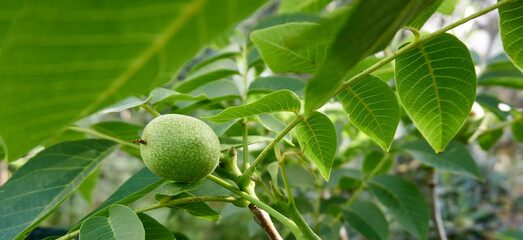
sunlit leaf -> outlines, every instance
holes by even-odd
[[[327,6],[327,4],[332,0],[306,0],[308,1],[300,0],[282,0],[278,9],[278,14],[287,13],[300,12],[315,13],[321,10]]]
[[[293,91],[298,97],[303,97],[303,93],[305,86],[305,82],[299,79],[289,77],[277,76],[271,76],[267,77],[260,77],[255,79],[249,86],[248,90],[249,94],[256,93],[266,93],[285,89]]]
[[[294,49],[285,45],[285,41],[296,36],[301,32],[318,24],[314,23],[308,23],[302,22],[298,23],[294,22],[275,26],[259,30],[253,31],[250,36],[251,40],[256,44],[262,57],[272,71],[276,73],[292,72],[295,73],[311,73],[315,72],[318,66],[322,63],[325,56],[327,46],[324,44],[312,45],[305,48]]]
[[[244,1],[223,0],[169,2],[161,1],[111,1],[96,5],[87,0],[72,1],[53,0],[44,2],[23,1],[21,8],[19,3],[10,4],[5,9],[15,9],[6,16],[7,21],[0,25],[0,38],[9,29],[6,36],[2,41],[2,51],[0,55],[0,77],[2,84],[0,95],[3,99],[0,104],[0,125],[9,127],[0,129],[0,133],[6,145],[9,160],[15,160],[68,125],[106,106],[132,95],[144,94],[170,80],[186,62],[196,54],[201,47],[240,20],[248,16],[263,4],[264,0]]]
[[[379,175],[381,176],[374,177],[367,185],[376,197],[389,211],[404,229],[418,239],[427,239],[429,226],[429,209],[426,201],[424,197],[415,185],[398,177],[389,175]]]
[[[103,114],[115,112],[120,112],[130,108],[133,108],[139,106],[144,103],[145,103],[150,99],[147,99],[143,100],[134,96],[130,96],[120,101],[105,108],[98,112],[99,114]]]
[[[235,74],[239,74],[238,70],[235,63],[230,59],[226,59],[228,58],[218,60],[207,65],[190,74],[179,84],[174,88],[177,91],[183,93],[188,93],[209,82],[219,80],[224,78]]]
[[[204,118],[214,122],[220,123],[229,121],[244,117],[268,113],[285,111],[297,113],[299,112],[301,107],[299,98],[292,92],[288,90],[281,90],[267,95],[252,103],[240,106],[229,107],[218,114],[214,116],[210,117],[206,117]]]
[[[456,6],[459,1],[460,0],[443,0],[441,4],[437,10],[439,12],[446,15],[451,15],[454,11]]]
[[[198,101],[202,100],[207,99],[207,96],[203,94],[197,95],[198,96],[187,94],[181,93],[170,89],[164,88],[158,88],[151,91],[150,95],[151,99],[148,103],[154,106],[160,103],[165,103],[172,104],[177,101],[183,101],[181,100],[190,101]]]
[[[79,233],[80,240],[89,240],[93,239],[106,240],[118,239],[141,240],[145,240],[145,230],[139,218],[133,210],[123,205],[115,205],[110,208],[109,217],[99,216],[91,217],[83,223]]]
[[[4,239],[25,239],[30,232],[62,203],[99,165],[117,146],[113,141],[89,139],[70,142],[64,142],[48,148],[39,153],[20,168],[0,189],[0,235]]]
[[[305,150],[305,154],[310,157],[317,167],[325,180],[329,181],[331,171],[337,146],[337,135],[334,126],[329,118],[323,114],[318,112],[315,112],[296,126],[296,134],[301,147]]]
[[[520,70],[523,71],[523,28],[520,26],[523,26],[523,7],[521,7],[523,4],[523,0],[518,0],[511,3],[504,5],[497,10],[499,11],[500,31],[502,42],[506,53]]]
[[[454,36],[447,34],[443,34],[400,56],[396,63],[396,84],[399,97],[406,111],[421,133],[436,152],[442,152],[464,123],[470,112],[475,98],[476,88],[476,78],[474,65],[467,47]]]
[[[352,123],[361,131],[367,135],[381,147],[385,150],[388,150],[393,139],[400,119],[400,111],[396,96],[390,87],[382,80],[376,77],[370,75],[350,84],[344,91],[338,94],[338,98],[342,104]]]
[[[325,104],[333,95],[344,80],[351,69],[360,61],[371,54],[383,49],[388,44],[395,34],[397,30],[407,22],[414,16],[421,12],[426,1],[410,0],[378,0],[373,1],[357,1],[350,14],[344,22],[332,46],[329,50],[325,61],[316,73],[314,77],[308,81],[305,92],[305,112],[308,114]]]

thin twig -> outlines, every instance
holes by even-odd
[[[267,212],[255,205],[251,204],[250,203],[249,208],[254,216],[255,221],[267,234],[271,240],[283,240],[283,239],[275,227],[273,223],[270,218],[270,216]]]
[[[447,235],[446,235],[441,216],[439,206],[439,200],[437,192],[437,182],[438,177],[436,172],[434,168],[429,169],[427,172],[430,200],[430,205],[432,214],[432,218],[435,226],[438,237],[441,240],[447,240]]]

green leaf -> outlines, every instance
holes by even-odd
[[[151,172],[148,168],[144,167],[125,182],[107,199],[102,203],[94,210],[77,223],[70,231],[71,232],[77,230],[82,222],[86,219],[91,216],[107,216],[109,211],[109,207],[115,204],[119,204],[126,205],[131,203],[139,199],[147,194],[152,191],[160,185],[166,181],[166,180],[158,176]]]
[[[80,119],[128,96],[143,94],[171,80],[185,62],[194,56],[202,46],[240,20],[248,16],[263,4],[264,0],[244,1],[227,0],[167,2],[163,1],[114,1],[97,4],[84,0],[74,1],[53,0],[44,2],[25,2],[20,10],[8,14],[7,19],[17,19],[7,26],[9,30],[3,42],[0,57],[0,76],[2,83],[0,94],[4,98],[0,105],[0,125],[10,127],[0,129],[0,133],[6,145],[9,161],[15,160],[63,128]]]
[[[318,12],[326,7],[331,0],[282,0],[278,9],[278,14],[289,13],[299,12],[314,13]]]
[[[269,174],[271,178],[271,184],[273,193],[279,195],[278,197],[282,197],[282,199],[285,195],[279,185],[279,172],[280,166],[278,161],[274,162],[273,162],[267,165],[267,171]]]
[[[210,220],[217,220],[221,218],[221,216],[215,211],[209,207],[206,203],[202,202],[191,202],[193,203],[188,203],[171,206],[173,208],[181,209],[192,215],[203,219]],[[196,197],[192,194],[187,192],[184,192],[180,194],[163,200],[165,201],[183,198],[187,198]]]
[[[443,1],[437,10],[439,12],[445,15],[452,15],[459,0],[443,0]]]
[[[301,105],[299,98],[292,92],[288,90],[280,90],[267,95],[252,103],[240,106],[236,106],[227,108],[218,114],[214,116],[210,117],[204,117],[204,118],[214,122],[221,123],[240,118],[256,115],[268,113],[285,111],[297,113],[300,111]]]
[[[216,123],[203,118],[199,119],[203,121],[215,132],[215,134],[219,137],[232,127],[236,122],[237,121],[233,120],[223,123]],[[203,113],[200,117],[209,117],[217,114],[222,111],[218,109],[213,109],[215,110],[210,110]]]
[[[148,103],[154,106],[160,103],[165,103],[172,104],[177,101],[183,100],[188,101],[198,101],[208,99],[206,95],[202,94],[196,96],[177,92],[170,89],[164,88],[157,88],[152,91],[151,90],[150,97],[152,99]]]
[[[92,200],[93,192],[96,187],[98,180],[100,176],[100,168],[96,168],[84,181],[78,188],[78,191],[80,194],[84,199],[84,200],[90,204],[92,204]]]
[[[518,112],[515,117],[517,120],[512,125],[511,123],[511,128],[513,137],[516,141],[521,142],[523,143],[523,112]]]
[[[394,160],[387,153],[387,157],[384,152],[380,151],[371,151],[365,155],[362,165],[362,173],[363,173],[367,174],[373,171],[382,161],[387,161],[383,163],[382,164],[380,168],[381,169],[376,170],[375,176],[382,174],[385,174],[392,166],[394,162]]]
[[[423,2],[427,5],[421,8],[425,9],[420,13],[406,25],[409,27],[411,27],[419,30],[434,13],[438,8],[445,0],[434,0],[432,1],[425,1]]]
[[[449,171],[466,175],[482,180],[483,178],[475,161],[465,146],[456,141],[451,141],[448,146],[445,152],[438,154],[434,153],[425,141],[409,142],[401,147],[406,151],[415,159],[423,163],[441,170]]]
[[[344,91],[338,94],[338,98],[352,123],[361,131],[367,135],[387,152],[392,142],[400,119],[400,110],[395,93],[384,81],[376,77],[370,75],[357,81],[351,82]]]
[[[110,212],[108,217],[98,216],[92,217],[86,220],[82,225],[79,236],[79,240],[89,240],[94,239],[107,240],[118,239],[141,240],[145,240],[145,230],[139,218],[133,210],[123,205],[115,205],[110,208]]]
[[[327,46],[324,44],[317,44],[309,46],[305,48],[291,48],[285,45],[285,40],[294,38],[301,32],[319,25],[315,23],[300,22],[300,23],[293,22],[254,31],[250,34],[250,38],[256,45],[262,57],[269,67],[274,73],[283,73],[287,72],[300,73],[311,73],[315,72],[317,68],[324,60]]]
[[[320,172],[327,182],[329,180],[337,145],[337,138],[336,131],[333,124],[329,118],[323,114],[318,112],[313,112],[308,118],[304,120],[296,126],[296,134],[301,147],[305,152],[306,155],[311,158],[318,168]]]
[[[275,133],[275,134],[279,134],[281,132],[285,129],[286,125],[284,124],[278,119],[271,114],[262,114],[258,116],[260,120],[262,125],[269,130]],[[289,133],[283,136],[283,138],[288,144],[293,145],[292,140],[290,133]]]
[[[388,239],[388,223],[384,215],[378,206],[372,202],[364,201],[356,201],[350,205],[345,209],[342,210],[343,217],[351,226],[362,234],[369,239],[386,240]]]
[[[489,61],[487,67],[481,74],[478,78],[478,85],[485,86],[502,86],[520,89],[523,89],[523,73],[503,54],[502,54]]]
[[[424,1],[412,0],[391,0],[369,1],[360,0],[356,2],[350,15],[347,17],[327,55],[326,60],[317,72],[313,78],[308,81],[305,91],[305,112],[308,114],[322,106],[332,97],[353,67],[364,58],[384,48],[388,44],[395,34],[398,29],[421,11]]]
[[[523,8],[521,7],[523,4],[523,0],[518,0],[511,3],[507,4],[503,6],[498,9],[499,13],[500,28],[500,32],[503,45],[506,53],[520,70],[523,71],[523,28],[521,27],[523,24]]]
[[[120,101],[105,108],[98,112],[100,114],[104,114],[116,112],[120,112],[125,110],[139,106],[144,103],[146,103],[149,99],[150,98],[143,100],[134,96],[130,96]]]
[[[238,99],[242,99],[241,94],[238,89],[237,85],[233,81],[227,80],[217,80],[204,85],[197,89],[189,93],[189,95],[196,96],[203,95],[207,96],[207,100],[197,101],[178,101],[175,106],[181,108],[175,112],[182,113],[187,113],[197,109],[205,105],[210,104],[221,101],[227,100]]]
[[[474,65],[467,47],[454,36],[449,34],[443,34],[398,57],[396,61],[396,86],[401,101],[406,111],[422,134],[436,152],[442,152],[461,127],[470,113],[476,95],[476,78]]]
[[[228,59],[236,57],[240,55],[239,49],[223,49],[225,50],[220,52],[215,55],[205,59],[200,62],[199,62],[192,67],[187,74],[191,75],[196,72],[205,67],[216,61],[229,58]]]
[[[303,97],[303,93],[305,86],[305,82],[299,79],[289,77],[277,76],[270,76],[268,77],[261,77],[257,78],[249,85],[248,92],[249,94],[258,93],[269,93],[275,91],[286,89],[294,92],[298,97]]]
[[[223,151],[227,150],[231,147],[233,147],[238,148],[243,146],[243,137],[241,136],[235,136],[229,137],[223,136],[219,138],[220,142],[220,147],[221,151]],[[273,139],[274,138],[264,136],[250,135],[249,134],[248,141],[248,145],[255,144],[255,143],[272,141]]]
[[[181,193],[190,191],[195,189],[201,185],[205,180],[203,179],[189,184],[185,183],[179,183],[171,182],[163,184],[158,190],[155,194],[155,199],[158,201],[163,201],[168,199],[173,196],[177,195]]]
[[[248,37],[247,42],[251,43],[250,42],[250,33],[256,30],[262,29],[278,25],[280,25],[293,22],[316,22],[319,18],[317,15],[308,13],[294,13],[290,14],[285,14],[269,16],[266,18],[262,20],[252,28],[251,28],[247,37]]]
[[[117,144],[107,140],[90,139],[71,142],[64,142],[47,148],[32,158],[17,171],[0,189],[0,236],[5,239],[25,239],[29,233],[64,201],[68,198],[73,191],[87,178],[112,151],[116,149]]]
[[[390,212],[403,228],[418,239],[427,239],[429,224],[429,209],[426,200],[415,185],[398,177],[389,175],[379,175],[381,176],[374,177],[367,185],[376,197]]]
[[[221,59],[207,65],[188,75],[187,78],[175,87],[175,90],[182,93],[188,93],[209,82],[219,80],[235,74],[239,74],[238,70],[235,63],[230,59]]]
[[[145,240],[175,240],[175,238],[172,232],[153,218],[146,214],[142,213],[141,213],[137,215],[142,223],[142,224],[145,231]]]
[[[510,230],[510,229],[508,230],[500,231],[495,234],[500,240],[518,240],[523,239],[523,231],[519,230]]]
[[[101,122],[90,126],[90,127],[98,132],[117,138],[130,143],[136,139],[140,139],[140,135],[139,132],[143,130],[143,126],[120,121],[109,121],[105,122]],[[141,157],[139,149],[138,149],[123,145],[121,145],[120,149],[125,151],[138,158],[142,158]]]

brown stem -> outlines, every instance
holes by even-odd
[[[249,208],[253,214],[255,222],[261,226],[261,227],[267,234],[271,240],[283,240],[279,233],[276,229],[271,219],[270,220],[270,215],[262,209],[257,206],[253,204],[249,204]]]
[[[441,240],[447,240],[447,238],[443,224],[440,212],[439,205],[439,200],[438,195],[436,191],[437,190],[437,186],[438,176],[434,168],[432,168],[427,171],[430,201],[430,205],[432,214],[432,219],[434,223],[438,237]]]

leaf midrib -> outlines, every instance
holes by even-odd
[[[440,141],[439,145],[443,144],[443,130],[442,126],[443,122],[442,117],[441,100],[439,95],[438,88],[435,75],[429,58],[423,47],[423,45],[418,46],[418,47],[427,64],[428,70],[429,70],[429,74],[433,82],[434,90],[435,88],[436,100],[438,105],[438,109],[439,127],[440,132],[439,137],[440,135]],[[437,152],[441,152],[441,146],[438,146]],[[431,136],[426,136],[429,137]]]
[[[95,99],[92,103],[76,116],[75,120],[87,115],[93,111],[103,102],[116,92],[136,73],[157,53],[165,46],[168,42],[183,26],[188,20],[192,17],[203,7],[207,0],[195,0],[187,5],[184,10],[181,11],[181,15],[173,20],[166,28],[155,40],[131,65],[128,70],[124,72],[108,87],[106,91],[102,92],[97,99]]]

